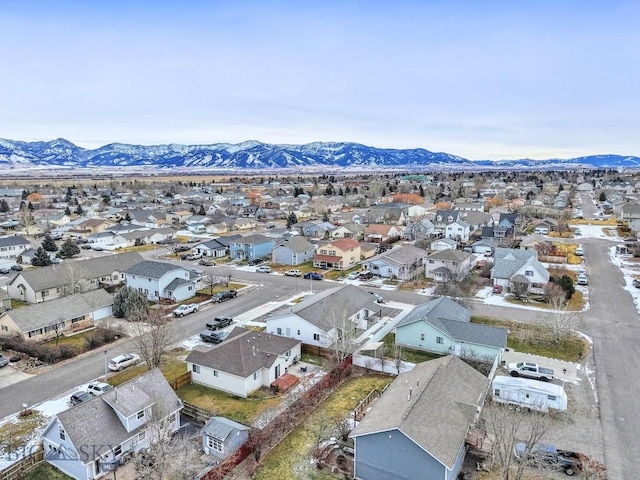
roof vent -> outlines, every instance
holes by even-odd
[[[412,397],[412,388],[409,388],[408,400],[410,400]]]

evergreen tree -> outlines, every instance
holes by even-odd
[[[329,216],[327,211],[325,211],[322,218],[323,222],[329,222],[330,220]]]
[[[102,198],[103,204],[105,205],[109,205],[110,203],[110,197],[106,195],[105,194]]]
[[[599,201],[602,202],[606,201],[606,196],[605,192],[601,192],[599,196]]]
[[[54,252],[58,251],[58,247],[56,246],[55,242],[48,233],[46,233],[41,245],[44,250],[48,252]]]
[[[80,250],[77,244],[70,239],[67,239],[61,246],[58,255],[61,258],[69,258],[79,254]]]
[[[148,312],[148,302],[146,296],[142,293],[130,287],[124,287],[119,290],[114,297],[113,306],[113,315],[118,318],[137,319],[144,315]]]
[[[297,217],[296,217],[295,213],[291,212],[287,217],[287,221],[286,224],[287,228],[289,228],[293,225],[297,223],[298,223]]]
[[[79,203],[74,213],[78,215],[82,215],[84,212],[81,205]]]
[[[10,209],[8,204],[6,200],[4,199],[0,199],[0,213],[5,213],[9,212]]]
[[[419,189],[419,195],[424,198],[425,194],[424,189],[422,185],[423,184],[420,184]]]
[[[64,213],[66,214],[64,215],[71,215],[71,211],[69,207],[67,206],[65,209]]]
[[[37,266],[42,267],[51,265],[52,263],[51,259],[48,254],[43,247],[38,247],[33,258],[32,257],[31,263],[33,266]]]
[[[32,202],[29,201],[27,206],[30,211],[34,211],[35,209],[35,208],[32,203]]]
[[[206,211],[204,207],[204,205],[200,205],[200,207],[198,211],[198,215],[204,216],[206,215]]]

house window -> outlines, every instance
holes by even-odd
[[[254,372],[253,376],[253,380],[257,380],[258,375],[257,372]]]
[[[277,329],[277,335],[282,335],[282,330],[279,326]]]
[[[557,397],[552,395],[548,395],[548,400],[552,401],[556,401],[557,399]]]
[[[61,440],[65,441],[66,439],[66,437],[64,429],[63,429],[61,425],[59,428],[59,436]]]
[[[444,344],[444,340],[443,337],[436,337],[436,343],[439,344]]]
[[[314,341],[319,341],[320,339],[320,335],[316,333],[314,333],[313,336]]]
[[[140,411],[136,414],[136,418],[139,420],[144,418],[145,417],[145,413],[143,409],[142,411]]]
[[[8,327],[6,325],[2,325],[1,327],[0,325],[0,329],[3,331],[8,331]]]
[[[423,341],[425,340],[425,335],[426,334],[422,333],[420,335],[420,340]]]
[[[534,274],[534,272],[530,270],[526,270],[525,272],[525,276],[533,276]]]
[[[218,439],[211,436],[207,436],[207,446],[212,449],[217,451],[223,453],[223,445],[222,441]]]
[[[432,264],[434,263],[434,260],[430,259],[429,258],[429,263]]]
[[[122,449],[120,445],[119,445],[115,447],[113,451],[113,455],[116,457],[122,454]]]
[[[301,334],[301,332],[298,328],[297,333],[297,335],[300,336]]]
[[[494,396],[496,397],[500,397],[500,389],[495,389],[494,392]]]
[[[219,376],[219,372],[216,370],[214,370],[213,373],[214,376],[217,377]]]
[[[192,364],[192,371],[195,373],[200,373],[200,365]]]

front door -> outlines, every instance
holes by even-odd
[[[276,379],[280,377],[280,365],[277,365],[275,368],[275,377]]]

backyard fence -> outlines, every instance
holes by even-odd
[[[185,415],[205,423],[213,416],[215,416],[215,412],[206,409],[193,404],[187,402],[183,402],[183,408],[181,413]]]
[[[37,450],[6,468],[0,472],[0,480],[19,480],[28,472],[39,465],[44,462],[44,453],[41,445],[39,445]]]
[[[191,383],[191,372],[187,372],[176,379],[169,382],[174,391],[177,390],[182,387]]]

